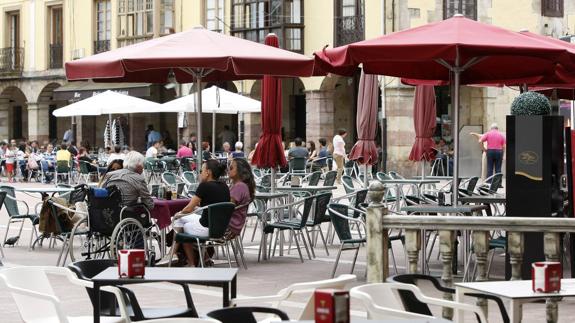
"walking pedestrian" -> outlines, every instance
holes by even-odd
[[[341,184],[341,179],[344,169],[344,164],[346,156],[345,147],[345,143],[344,139],[347,135],[346,129],[342,128],[338,130],[338,134],[334,136],[333,141],[334,150],[333,151],[333,159],[335,160],[337,167],[337,176],[336,180],[338,184]]]
[[[491,124],[491,130],[481,136],[479,140],[480,143],[487,142],[487,150],[486,154],[487,162],[487,172],[486,176],[489,177],[496,173],[501,173],[501,167],[502,161],[504,157],[504,152],[506,143],[506,139],[504,135],[500,132],[496,123]]]

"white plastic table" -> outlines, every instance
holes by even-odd
[[[575,297],[575,279],[561,279],[561,291],[553,293],[538,293],[532,291],[532,284],[531,280],[499,281],[478,282],[464,283],[455,283],[456,295],[455,301],[459,302],[463,302],[464,294],[469,291],[489,294],[510,300],[510,305],[508,309],[508,313],[510,317],[510,322],[514,323],[521,322],[522,310],[522,304],[532,302],[537,300],[567,297]],[[455,322],[464,322],[462,312],[456,311]],[[548,317],[553,313],[547,313]],[[557,317],[557,313],[553,314]]]

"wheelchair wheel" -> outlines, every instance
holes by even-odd
[[[87,218],[84,218],[76,223],[72,229],[69,245],[69,253],[72,262],[91,259],[103,259],[109,257],[109,238],[94,232],[90,232],[88,228]]]
[[[110,249],[110,254],[112,258],[117,257],[118,250],[127,249],[144,249],[146,254],[148,253],[147,240],[144,228],[138,220],[131,218],[125,218],[116,225],[111,236]]]

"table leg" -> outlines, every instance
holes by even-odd
[[[547,300],[546,298],[546,321],[549,322],[557,322],[558,320],[558,305],[556,300],[552,298],[548,298]]]
[[[237,297],[237,276],[234,276],[231,283],[231,298],[234,299]]]
[[[509,314],[510,316],[510,322],[513,323],[517,323],[521,322],[522,318],[522,302],[518,300],[510,299],[510,308],[511,310]]]
[[[426,230],[422,228],[421,233],[421,252],[420,256],[421,260],[421,274],[426,275],[427,273],[427,267],[426,262],[427,258],[426,254],[428,253],[426,251],[427,247]]]
[[[93,282],[94,301],[93,308],[93,319],[94,323],[100,323],[100,287],[99,283],[95,282]]]
[[[225,308],[230,306],[230,284],[229,282],[225,282],[222,286],[223,292],[223,307]]]

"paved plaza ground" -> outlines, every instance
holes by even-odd
[[[259,234],[254,242],[249,242],[254,223],[249,222],[247,233],[244,240],[248,265],[248,270],[240,269],[238,276],[238,294],[252,296],[274,294],[291,283],[319,280],[329,278],[338,248],[337,239],[334,245],[329,245],[329,257],[321,246],[315,248],[317,258],[301,263],[294,249],[289,255],[277,256],[270,260],[257,262]],[[46,243],[41,247],[34,250],[28,250],[28,240],[30,232],[30,224],[26,223],[20,242],[16,247],[4,247],[5,257],[2,261],[4,266],[37,265],[55,265],[61,245],[59,242],[55,248],[48,248]],[[142,305],[147,306],[171,306],[185,303],[180,287],[162,283],[156,283],[136,286],[132,285]],[[91,304],[84,289],[76,286],[70,286],[66,280],[60,277],[51,277],[54,283],[56,293],[61,299],[67,312],[77,315],[90,315],[92,310]],[[191,286],[192,295],[199,313],[203,314],[221,307],[221,289],[198,286]],[[0,282],[0,323],[21,322],[14,301]],[[524,304],[524,322],[545,322],[545,304],[541,303]],[[571,322],[575,317],[575,300],[565,298],[559,305],[560,322]],[[298,296],[288,302],[283,303],[281,308],[287,312],[294,320],[303,308],[306,300],[305,296]],[[357,285],[365,283],[365,248],[361,248],[355,273],[358,277]],[[503,279],[503,255],[497,252],[490,279]],[[399,242],[393,244],[399,272],[405,272],[405,260],[402,246]],[[343,253],[338,274],[349,273],[353,252]],[[431,257],[431,269],[433,275],[440,276],[441,265],[436,256],[438,247],[436,246]],[[359,303],[352,300],[352,317],[366,317],[365,311]],[[6,212],[3,208],[0,212],[0,237],[3,238],[8,217]],[[500,317],[495,306],[490,306],[489,316],[490,322],[501,322]],[[17,192],[17,197],[26,201],[31,205],[40,202],[38,198]],[[17,226],[12,226],[8,235],[11,236],[17,234]],[[15,186],[40,186],[44,184],[30,184],[16,183]],[[430,287],[423,286],[424,293],[434,295]],[[339,188],[335,195],[343,195],[343,189]],[[475,321],[470,315],[466,321]],[[440,313],[440,309],[434,308],[435,313]]]

